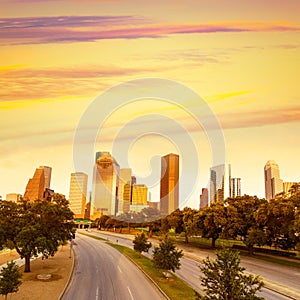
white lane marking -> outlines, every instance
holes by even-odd
[[[97,285],[96,294],[96,300],[98,300],[99,294],[99,287]]]
[[[134,298],[129,287],[127,287],[127,288],[132,300],[134,300]]]
[[[118,265],[118,269],[120,273],[123,273],[120,267]]]

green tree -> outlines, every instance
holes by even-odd
[[[58,194],[54,194],[52,201],[44,200],[37,200],[33,202],[24,201],[19,204],[13,203],[9,201],[0,201],[0,223],[2,230],[1,247],[12,244],[20,256],[25,259],[25,272],[30,272],[30,257],[36,256],[41,252],[45,258],[54,255],[61,243],[67,241],[75,231],[73,220],[73,214],[68,206],[68,202],[63,195]]]
[[[227,227],[225,230],[224,234],[228,236],[235,237],[240,237],[248,248],[249,255],[253,255],[254,245],[262,245],[266,242],[266,238],[264,234],[264,227],[261,223],[257,222],[257,217],[259,208],[266,202],[266,200],[257,198],[256,196],[251,196],[245,195],[241,197],[231,198],[226,199],[226,209],[229,210],[230,208],[230,213],[227,213]]]
[[[235,300],[250,299],[252,300],[265,299],[255,295],[263,287],[263,283],[259,276],[247,275],[244,274],[245,268],[240,266],[239,252],[223,249],[216,252],[217,257],[214,261],[208,257],[203,261],[204,265],[199,267],[204,274],[201,278],[201,284],[204,288],[205,295],[200,297],[200,299],[207,300],[213,300],[217,299],[222,300]]]
[[[141,234],[138,234],[136,235],[134,240],[133,241],[134,246],[134,250],[140,253],[143,252],[148,252],[148,251],[151,247],[152,246],[151,242],[147,242],[149,241],[143,231]]]
[[[168,236],[165,236],[163,240],[159,243],[159,246],[154,248],[153,255],[153,259],[154,265],[157,269],[161,269],[166,271],[171,270],[174,272],[176,269],[180,269],[180,259],[183,255],[182,250],[178,250],[175,245],[175,242],[171,240]]]
[[[18,291],[21,284],[22,283],[20,279],[22,276],[20,272],[18,267],[14,261],[10,261],[12,262],[8,262],[6,267],[3,267],[1,271],[0,272],[0,294],[5,296],[5,300],[7,299],[7,295],[10,293],[14,293]]]
[[[214,203],[209,207],[207,207],[203,210],[199,211],[195,218],[195,223],[197,228],[201,233],[202,237],[209,238],[213,240],[211,245],[214,249],[216,245],[216,240],[220,237],[227,222],[225,208],[223,203]]]
[[[297,216],[294,201],[280,197],[275,198],[277,199],[272,199],[268,202],[264,203],[259,209],[257,213],[256,219],[259,224],[264,227],[267,237],[268,244],[286,250],[294,248],[296,244],[297,234],[297,228],[294,226],[297,222]]]

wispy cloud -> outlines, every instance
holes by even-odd
[[[8,101],[25,100],[34,100],[54,98],[60,98],[66,96],[83,95],[87,96],[96,94],[100,91],[110,86],[108,82],[103,82],[103,78],[108,79],[116,76],[120,77],[133,75],[137,74],[163,72],[169,68],[177,68],[180,66],[156,66],[135,68],[119,67],[110,65],[108,66],[77,66],[65,68],[53,68],[37,69],[19,66],[12,66],[0,67],[0,85],[4,87],[0,92],[0,97],[2,104],[0,108],[9,108],[10,106],[3,103]]]
[[[243,32],[282,31],[299,31],[300,27],[294,23],[288,22],[226,22],[201,24],[199,23],[162,23],[160,24],[152,23],[148,20],[141,17],[133,16],[59,16],[55,17],[12,18],[4,18],[0,19],[0,44],[5,45],[9,44],[48,43],[87,42],[91,42],[103,39],[127,39],[150,38],[159,38],[175,34],[197,34],[210,33]]]

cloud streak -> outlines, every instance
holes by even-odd
[[[56,17],[41,17],[19,18],[4,18],[0,19],[0,45],[29,44],[52,43],[89,42],[105,39],[128,39],[151,38],[160,38],[176,34],[197,34],[218,33],[251,32],[267,32],[300,31],[300,27],[294,23],[288,22],[225,22],[201,24],[202,23],[165,23],[157,24],[141,17],[133,16],[58,16]]]

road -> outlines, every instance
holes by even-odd
[[[148,300],[153,300],[164,299],[154,286],[136,266],[118,251],[105,243],[82,235],[77,235],[75,241],[73,248],[75,253],[75,265],[71,282],[61,300],[105,300],[109,299],[122,300],[137,300],[141,299]]]
[[[276,264],[266,262],[252,258],[244,258],[243,256],[241,265],[246,268],[247,272],[260,275],[263,279],[274,283],[275,290],[279,290],[279,283],[281,284],[280,290],[283,291],[283,294],[273,291],[269,289],[263,288],[261,293],[259,295],[263,297],[267,300],[281,300],[300,299],[299,293],[296,292],[300,290],[300,273],[299,269],[290,267],[280,266]],[[199,278],[201,274],[199,267],[200,262],[183,256],[181,260],[181,269],[176,271],[176,275],[188,283],[193,289],[200,291],[201,287]],[[108,233],[106,232],[93,231],[88,234],[94,234],[115,243],[118,243],[127,247],[133,248],[132,241],[134,237],[132,235]],[[207,252],[205,250],[200,258],[208,257],[206,255],[211,255],[211,251]],[[151,257],[152,248],[146,256]],[[291,295],[289,297],[284,295]]]

